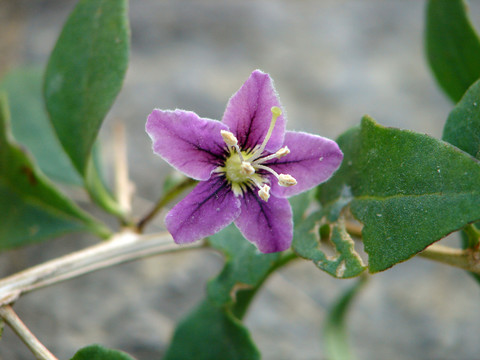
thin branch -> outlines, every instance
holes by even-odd
[[[203,243],[188,244],[180,246],[174,243],[170,235],[166,233],[147,235],[142,235],[129,231],[125,231],[116,235],[107,241],[30,268],[0,280],[0,306],[10,304],[23,294],[50,285],[86,274],[100,269],[154,255],[203,247]]]
[[[363,225],[357,222],[353,221],[346,221],[345,225],[346,227],[347,232],[351,235],[355,237],[361,238],[362,237],[362,233]]]
[[[130,213],[132,208],[131,203],[133,192],[133,185],[130,181],[128,175],[127,149],[125,131],[125,125],[118,121],[114,126],[114,153],[115,175],[115,181],[116,197],[118,202],[122,209],[128,214]]]
[[[197,183],[195,180],[188,178],[175,186],[169,191],[164,194],[158,201],[151,211],[147,214],[138,222],[136,227],[138,232],[142,232],[147,223],[151,221],[155,216],[160,211],[171,201],[181,194],[185,190],[191,187]]]
[[[13,331],[14,331],[30,350],[34,355],[36,359],[41,360],[58,360],[33,334],[26,326],[14,311],[11,306],[7,305],[0,308],[0,317],[3,318],[4,322],[11,327]]]
[[[421,256],[428,259],[436,261],[456,267],[472,272],[480,274],[480,264],[479,253],[468,249],[465,250],[452,248],[438,244],[432,244],[419,254]]]
[[[421,257],[443,263],[448,265],[466,270],[471,272],[480,274],[480,253],[477,251],[478,247],[478,239],[480,235],[480,231],[473,225],[467,225],[464,230],[466,231],[469,237],[472,248],[468,248],[464,250],[452,248],[438,244],[433,244],[418,254]],[[347,232],[354,236],[361,237],[363,225],[349,220],[346,224]]]

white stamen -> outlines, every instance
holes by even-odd
[[[288,187],[293,186],[297,184],[297,182],[295,178],[288,174],[280,174],[278,177],[279,182],[277,183],[281,186]]]
[[[290,152],[289,148],[286,146],[280,149],[275,153],[278,158],[280,158],[284,156],[289,154]]]
[[[225,143],[229,146],[234,146],[234,147],[238,145],[238,141],[234,134],[228,131],[222,130],[221,131],[221,135]]]
[[[270,187],[266,184],[262,186],[258,192],[258,194],[263,201],[267,202],[270,196],[269,191],[270,191]]]
[[[280,158],[289,154],[290,152],[289,148],[286,146],[280,149],[275,153],[262,158],[256,159],[258,160],[253,161],[253,164],[261,164],[272,159]]]
[[[278,183],[281,186],[287,187],[292,186],[297,184],[297,182],[295,178],[288,174],[279,174],[272,169],[266,166],[262,165],[256,165],[256,168],[261,169],[262,169],[271,173],[279,180]]]
[[[225,130],[221,130],[221,135],[225,143],[230,147],[234,147],[236,150],[242,162],[243,162],[243,157],[240,149],[238,145],[238,140],[234,135],[234,134],[230,132]]]
[[[253,166],[248,162],[243,161],[241,165],[241,173],[245,175],[251,175],[255,173],[255,170]]]
[[[271,136],[276,123],[277,119],[282,113],[281,109],[277,106],[273,106],[271,109],[272,115],[271,123],[266,135],[259,149],[255,151],[255,152],[249,160],[252,161],[260,157],[264,150]]]

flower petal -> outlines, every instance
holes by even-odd
[[[226,147],[219,131],[229,129],[220,122],[208,119],[204,119],[192,112],[180,110],[170,111],[164,111],[156,109],[147,117],[146,130],[153,142],[153,150],[171,165],[188,176],[198,180],[205,180],[209,179],[213,170],[223,163]]]
[[[273,176],[271,178],[271,192],[274,196],[283,197],[290,197],[314,187],[330,178],[340,165],[343,158],[343,154],[336,143],[329,139],[306,133],[288,131],[285,136],[285,140],[284,144],[290,149],[290,153],[282,158],[273,160],[266,165],[278,173],[288,174],[292,176],[297,180],[297,184],[289,187],[281,187]]]
[[[235,196],[228,185],[221,176],[216,176],[208,181],[200,182],[191,193],[176,205],[166,216],[165,221],[167,229],[172,235],[176,243],[180,244],[193,242],[214,234],[222,229],[232,222],[240,214],[240,202]]]
[[[236,225],[245,237],[248,240],[256,245],[262,253],[268,253],[286,250],[290,247],[293,235],[293,228],[292,213],[290,205],[287,199],[271,196],[267,202],[260,199],[256,192],[249,190],[241,199],[241,214],[235,221]]]
[[[242,149],[252,149],[263,142],[269,128],[272,117],[271,107],[276,106],[282,108],[273,85],[273,82],[269,75],[259,70],[255,70],[243,85],[230,99],[222,120],[236,136]],[[280,115],[277,120],[272,135],[266,146],[267,151],[274,152],[280,148],[283,142],[286,120],[284,115]]]

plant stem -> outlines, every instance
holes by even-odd
[[[359,223],[351,221],[346,221],[345,224],[346,230],[350,235],[354,237],[361,238],[362,236],[362,231],[363,225]]]
[[[4,322],[11,327],[13,331],[14,331],[30,350],[34,355],[36,359],[41,360],[58,360],[33,334],[26,326],[14,311],[11,306],[7,305],[0,308],[0,317],[3,318]]]
[[[162,210],[167,204],[179,195],[185,190],[197,183],[198,182],[194,180],[189,178],[181,182],[175,186],[169,191],[164,194],[158,201],[154,208],[138,222],[136,227],[137,231],[141,233],[148,222],[152,220],[158,212]]]
[[[116,197],[119,204],[122,209],[126,214],[130,214],[132,209],[131,202],[133,191],[132,192],[133,186],[129,179],[128,172],[127,149],[125,131],[125,125],[118,121],[114,126],[114,153],[115,175],[115,183]]]
[[[480,264],[479,253],[468,249],[464,250],[460,249],[456,249],[448,247],[438,244],[432,244],[419,254],[421,256],[428,259],[436,261],[456,267],[475,273],[480,274]]]
[[[10,304],[23,294],[40,288],[83,275],[96,270],[154,255],[204,247],[204,243],[188,244],[180,246],[174,243],[168,233],[141,235],[127,230],[113,236],[110,240],[64,256],[30,268],[0,280],[0,306]]]

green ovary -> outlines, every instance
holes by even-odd
[[[240,157],[236,152],[231,152],[229,156],[226,160],[224,166],[219,169],[224,172],[227,180],[231,185],[232,191],[237,195],[242,194],[242,189],[244,189],[248,186],[254,185],[255,181],[260,184],[264,182],[260,175],[256,173],[249,175],[245,174],[242,170],[242,161]],[[247,160],[252,155],[242,151],[243,160]]]

